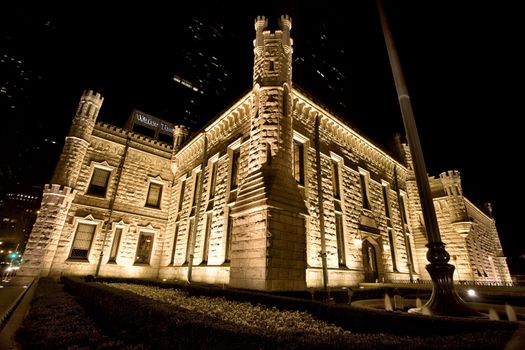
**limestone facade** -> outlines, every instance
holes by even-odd
[[[57,276],[63,274],[138,277],[186,280],[261,290],[301,290],[326,284],[331,287],[348,286],[367,281],[428,279],[424,227],[408,146],[399,144],[403,157],[399,161],[362,136],[292,84],[293,41],[290,37],[291,19],[283,15],[275,32],[267,31],[267,18],[258,17],[255,22],[253,89],[192,136],[184,126],[174,127],[174,144],[167,144],[96,120],[104,98],[88,90],[82,96],[53,179],[44,191],[41,209],[26,249],[21,273]],[[461,280],[511,282],[493,219],[462,196],[459,172],[450,171],[430,180],[442,237],[457,269],[454,277]]]

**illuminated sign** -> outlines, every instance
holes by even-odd
[[[163,131],[167,133],[172,134],[173,132],[173,127],[171,126],[167,123],[163,121],[159,121],[155,120],[148,116],[139,112],[137,112],[135,116],[137,121],[144,125],[148,125],[154,128],[159,128]]]
[[[134,128],[135,125],[139,125],[148,129],[152,130],[152,135],[154,139],[158,139],[159,133],[165,134],[166,135],[173,136],[173,131],[174,127],[173,124],[167,122],[137,110],[134,110],[131,115],[126,124],[126,129],[135,131],[136,128]]]

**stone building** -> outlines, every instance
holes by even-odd
[[[283,15],[279,21],[280,30],[267,31],[267,18],[258,17],[255,22],[253,89],[212,120],[200,131],[191,135],[185,126],[173,126],[173,143],[169,144],[128,130],[96,121],[103,99],[100,94],[88,91],[83,94],[52,181],[45,188],[40,212],[25,252],[22,273],[57,276],[61,274],[136,277],[185,280],[263,290],[302,290],[327,284],[332,287],[353,285],[365,281],[428,279],[425,230],[408,146],[398,142],[400,161],[379,148],[292,84],[292,58],[291,19]],[[442,236],[457,268],[455,278],[460,280],[511,282],[493,219],[462,196],[459,172],[450,171],[430,180]]]

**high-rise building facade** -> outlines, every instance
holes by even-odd
[[[57,276],[63,274],[177,279],[261,290],[303,290],[308,287],[353,285],[365,281],[428,279],[425,231],[410,153],[407,146],[398,142],[402,160],[396,159],[357,132],[292,84],[293,43],[290,33],[292,23],[289,17],[281,16],[278,30],[269,32],[267,19],[259,16],[255,21],[253,88],[212,120],[198,133],[190,135],[186,126],[173,126],[173,143],[169,144],[96,120],[104,98],[90,90],[83,94],[51,183],[45,187],[40,211],[25,252],[21,274]],[[430,180],[440,228],[456,269],[456,280],[510,282],[510,277],[493,218],[470,203],[462,194],[460,174],[450,170]],[[160,121],[144,116],[141,122],[150,125]]]

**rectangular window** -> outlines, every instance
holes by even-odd
[[[171,263],[173,265],[175,261],[175,257],[177,242],[178,237],[179,223],[176,223],[174,235],[172,250],[172,254]]]
[[[98,168],[94,168],[94,169],[90,184],[88,188],[87,194],[96,196],[105,197],[109,178],[110,171]]]
[[[400,200],[401,212],[402,218],[405,224],[409,223],[408,222],[407,214],[405,204],[405,196],[401,195],[400,197],[399,195]]]
[[[368,186],[367,175],[360,173],[359,175],[360,183],[362,198],[362,205],[364,209],[370,209],[369,197]]]
[[[186,256],[186,263],[189,263],[190,259],[191,249],[191,240],[193,232],[194,219],[192,217],[189,221],[188,226],[187,237]]]
[[[237,149],[233,151],[232,158],[231,173],[231,177],[230,190],[232,190],[236,189],[239,183],[239,164],[240,152],[240,148],[237,148]]]
[[[213,162],[210,173],[210,180],[209,195],[209,199],[213,199],[215,196],[216,181],[217,169],[217,162]]]
[[[204,240],[203,245],[203,259],[202,257],[203,262],[207,262],[208,258],[209,248],[209,244],[212,226],[212,213],[208,213],[207,215],[206,228]]]
[[[192,207],[196,206],[198,194],[198,190],[200,181],[201,172],[199,171],[197,174],[196,172],[195,179],[193,193]]]
[[[294,157],[293,161],[294,169],[294,177],[297,183],[304,185],[304,146],[303,144],[299,142],[294,140],[294,145],[293,143],[294,150],[294,154],[293,152]]]
[[[225,262],[230,262],[231,256],[231,244],[233,228],[233,220],[231,216],[228,217],[227,238],[226,236]]]
[[[184,179],[181,183],[180,193],[179,197],[179,201],[177,211],[178,213],[182,208],[184,199],[185,185],[185,181]]]
[[[387,218],[391,218],[390,213],[390,209],[388,197],[388,186],[384,185],[382,187],[384,205],[385,209],[385,214]]]
[[[87,259],[94,235],[96,225],[79,223],[77,227],[77,231],[72,245],[72,249],[70,254],[70,258],[77,259]]]
[[[122,233],[123,229],[116,227],[112,246],[109,259],[109,262],[115,262],[117,256],[121,238]]]
[[[135,260],[135,264],[149,264],[153,246],[154,234],[150,232],[140,232]]]
[[[161,196],[163,187],[162,185],[157,183],[151,182],[149,188],[148,194],[147,197],[146,206],[155,208],[159,208],[160,206]]]
[[[397,271],[397,267],[395,249],[393,233],[393,231],[390,227],[388,230],[388,232],[389,242],[393,268],[394,271]]]
[[[342,214],[336,212],[335,217],[337,245],[339,264],[344,265],[346,261],[345,256],[344,242],[344,238],[343,221]]]
[[[339,165],[337,161],[333,160],[332,161],[332,181],[334,197],[337,199],[341,198],[340,197],[339,172]]]
[[[414,273],[415,271],[414,261],[413,259],[411,247],[410,241],[410,237],[406,237],[406,248],[408,255],[408,259],[411,266],[411,269]]]

